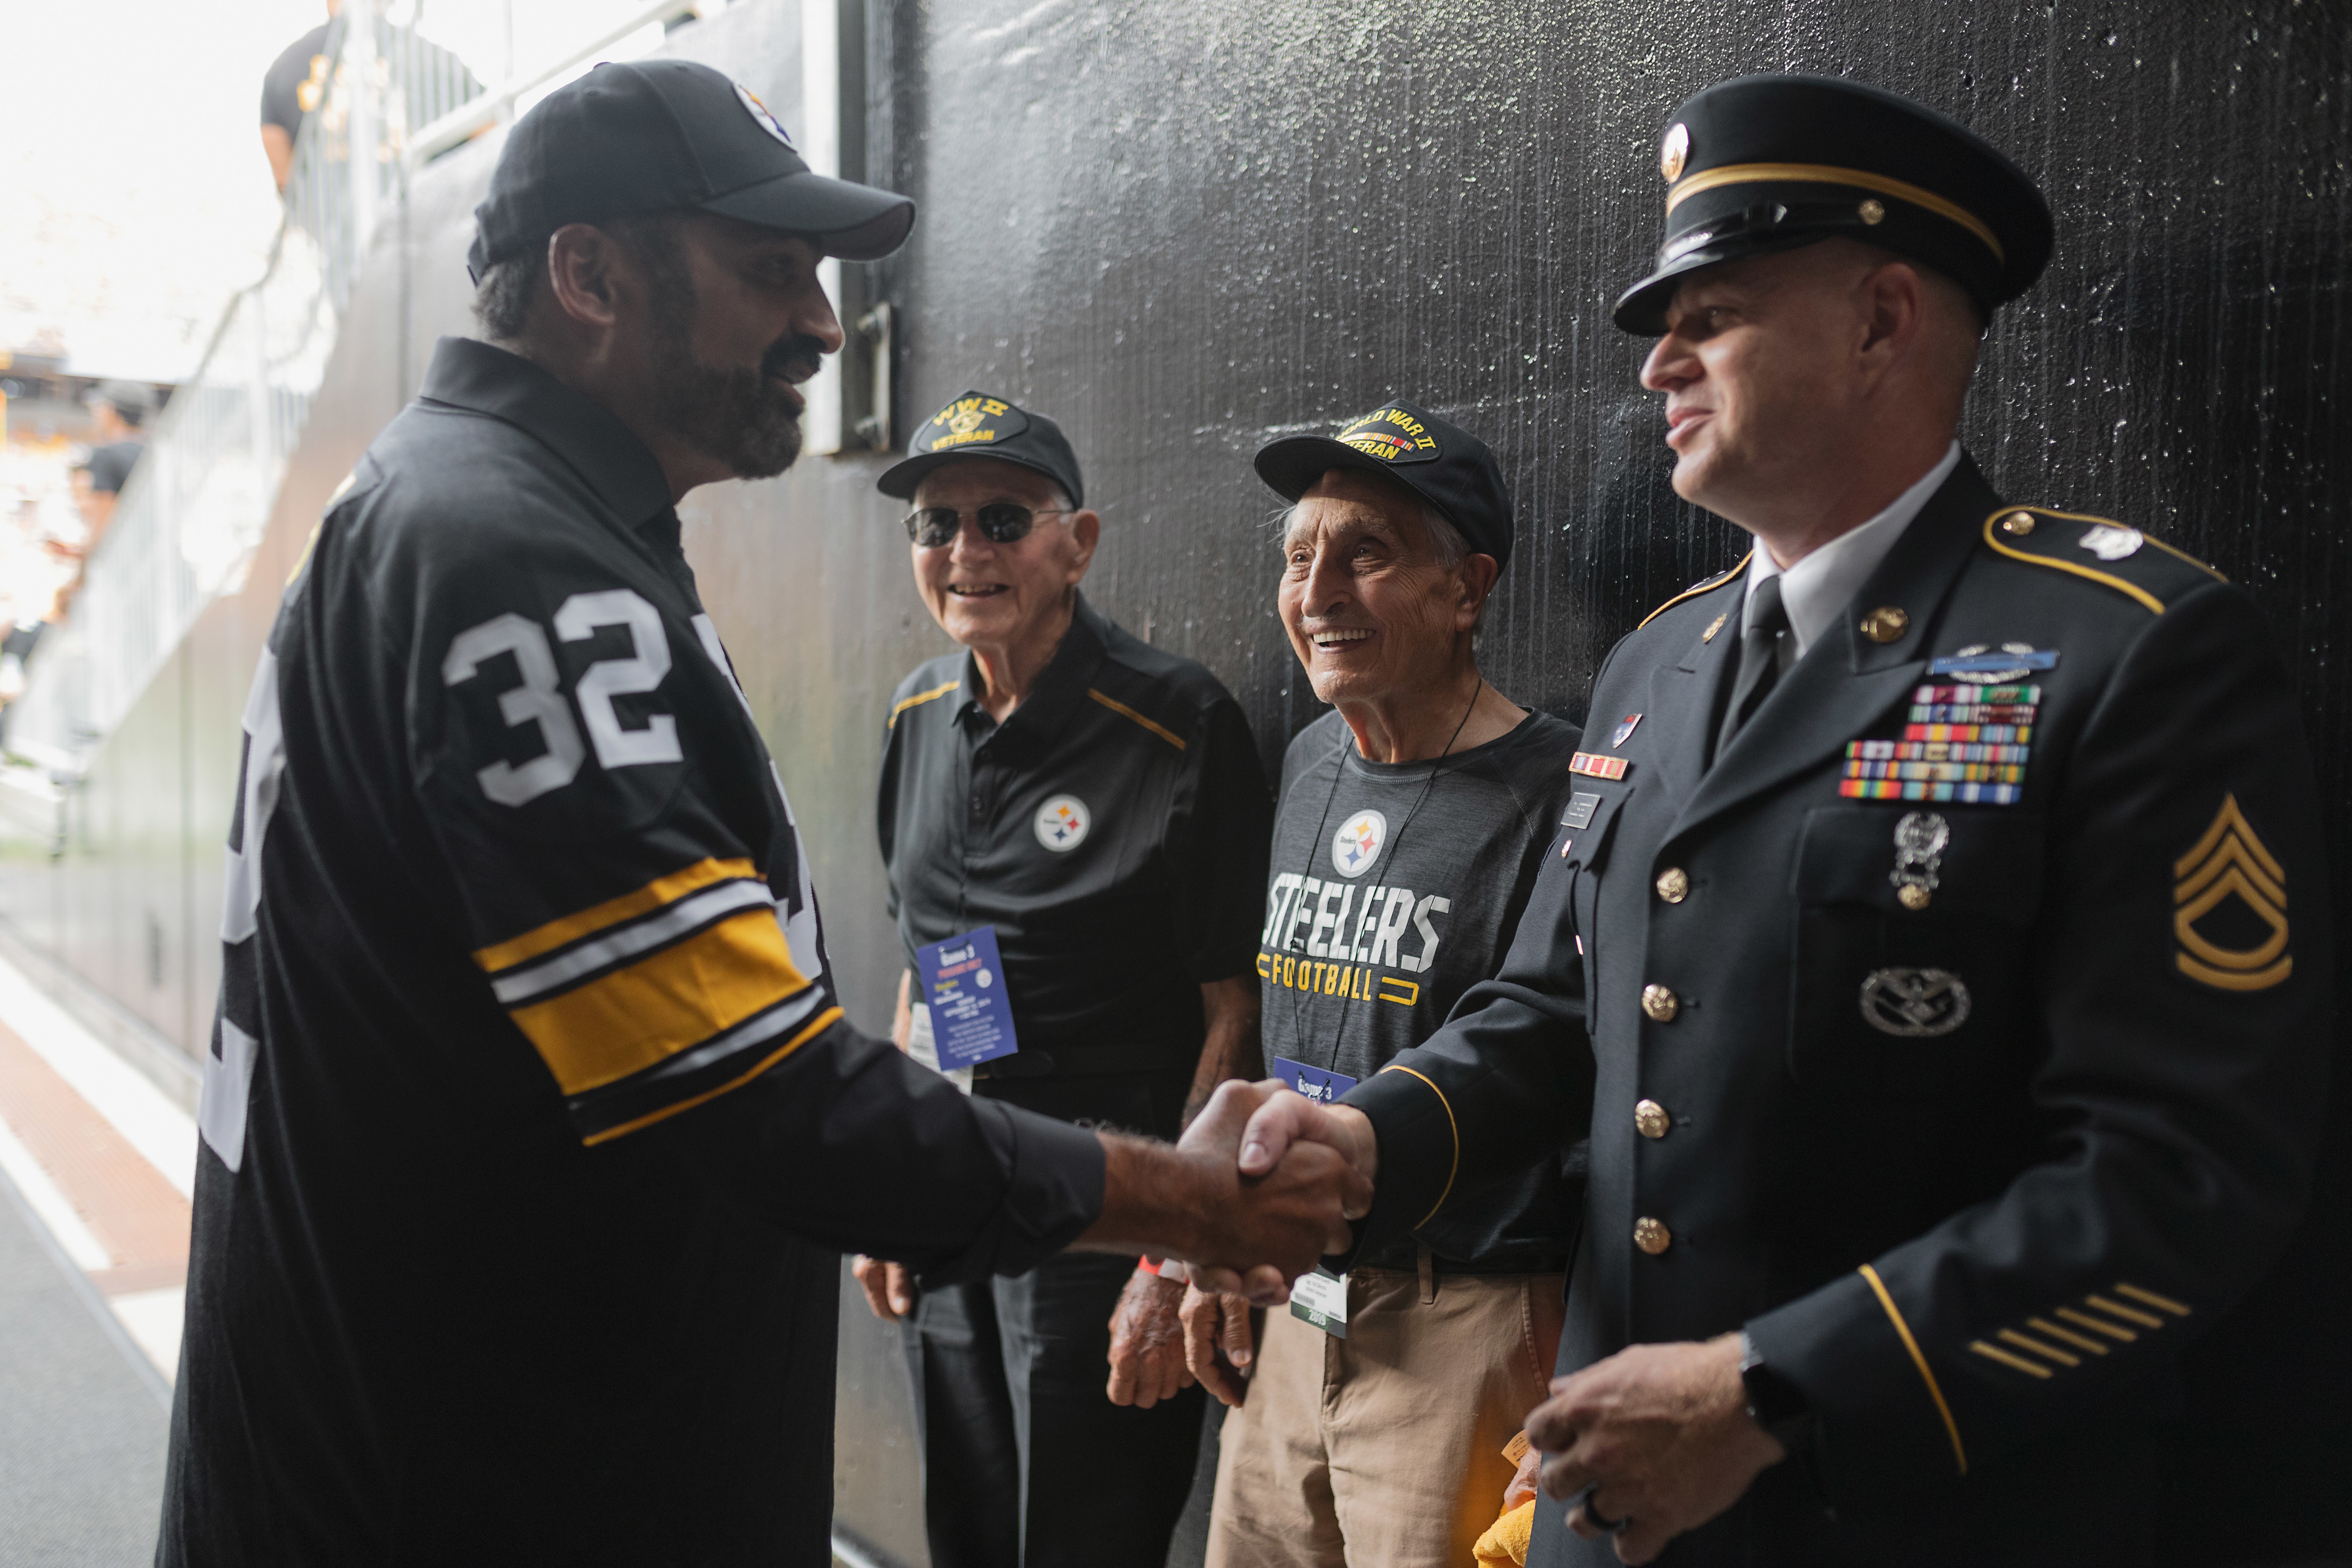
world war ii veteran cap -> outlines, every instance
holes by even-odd
[[[1483,441],[1411,402],[1396,398],[1370,414],[1345,423],[1332,437],[1304,435],[1281,437],[1260,447],[1253,461],[1259,477],[1286,500],[1296,501],[1328,471],[1338,468],[1380,473],[1403,484],[1456,525],[1474,552],[1493,556],[1499,567],[1508,565],[1513,536],[1511,502],[1496,458]]]
[[[1703,90],[1676,109],[1661,140],[1659,172],[1667,184],[1665,233],[1652,272],[1620,297],[1613,320],[1629,332],[1663,333],[1666,307],[1680,279],[1702,267],[1842,237],[1874,245],[1932,267],[1960,284],[1985,311],[2022,293],[2041,273],[2053,249],[2051,212],[2032,180],[1990,142],[1938,114],[1890,92],[1838,79],[1772,73],[1730,79]]]
[[[478,233],[467,262],[477,283],[491,265],[540,245],[557,228],[676,207],[709,212],[810,237],[826,254],[854,260],[876,260],[899,247],[913,225],[915,206],[908,197],[812,173],[782,127],[752,93],[709,66],[677,58],[607,63],[550,94],[512,127],[493,174],[488,196],[476,209]]]
[[[1082,474],[1073,450],[1057,424],[1046,416],[1019,408],[1007,399],[969,390],[950,402],[919,429],[908,443],[908,456],[882,473],[877,483],[881,493],[899,499],[911,498],[926,474],[945,464],[963,458],[986,458],[1030,468],[1057,481],[1073,507],[1084,506]]]

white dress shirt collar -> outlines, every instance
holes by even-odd
[[[1832,626],[1925,504],[1958,466],[1962,451],[1956,439],[1939,462],[1874,517],[1809,553],[1785,571],[1773,561],[1769,551],[1759,541],[1752,556],[1743,609],[1742,632],[1754,610],[1756,585],[1772,576],[1781,577],[1781,597],[1801,657]]]

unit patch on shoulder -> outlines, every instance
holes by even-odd
[[[1003,400],[971,392],[961,395],[940,410],[918,431],[909,444],[910,453],[926,454],[956,449],[962,447],[1000,443],[1027,429],[1027,416]]]
[[[2181,974],[2211,987],[2234,991],[2263,990],[2287,980],[2293,970],[2284,870],[2261,841],[2231,795],[2226,795],[2214,820],[2195,846],[2175,863],[2175,963]]]
[[[1438,444],[1417,417],[1391,405],[1356,420],[1342,428],[1334,438],[1343,445],[1389,463],[1412,463],[1433,461],[1440,456]]]

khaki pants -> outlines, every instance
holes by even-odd
[[[1349,1338],[1331,1337],[1278,1308],[1268,1312],[1247,1401],[1223,1422],[1210,1531],[1207,1568],[1471,1568],[1473,1544],[1496,1517],[1514,1467],[1500,1452],[1547,1392],[1564,1312],[1562,1275],[1421,1277],[1393,1270],[1357,1269],[1349,1277]]]

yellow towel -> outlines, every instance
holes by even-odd
[[[1532,1499],[1502,1514],[1475,1545],[1474,1552],[1477,1568],[1524,1568],[1529,1548],[1536,1500]]]

